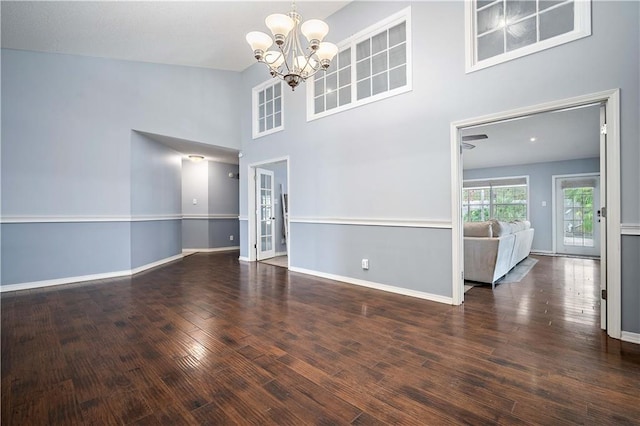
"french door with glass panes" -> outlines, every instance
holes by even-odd
[[[271,258],[275,256],[275,217],[274,194],[274,172],[258,168],[256,170],[256,210],[257,242],[256,246],[257,252],[257,260],[261,260]]]
[[[600,256],[600,226],[598,214],[600,207],[599,175],[587,176],[565,177],[556,179],[556,252],[562,254],[596,256]]]

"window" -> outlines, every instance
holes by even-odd
[[[504,221],[527,220],[528,216],[528,177],[516,177],[514,178],[502,178],[489,180],[465,181],[463,185],[463,221],[468,222],[475,222],[493,219]]]
[[[591,35],[590,0],[474,0],[466,3],[467,61],[467,72],[473,71],[497,64]]]
[[[327,72],[316,74],[308,92],[307,120],[318,118],[411,90],[410,33],[410,8],[407,8],[340,43],[340,50]]]
[[[282,94],[282,81],[278,80],[275,84],[272,79],[267,82],[253,88],[253,139],[264,136],[284,129]]]

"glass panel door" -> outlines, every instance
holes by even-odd
[[[556,182],[556,248],[558,253],[579,255],[600,256],[600,226],[597,211],[599,207],[599,176],[594,176],[582,177],[558,178]]]
[[[257,260],[261,260],[271,258],[275,256],[275,222],[274,199],[274,172],[262,169],[256,169],[256,178],[258,185],[256,185],[256,202],[257,208],[256,212],[257,236]]]

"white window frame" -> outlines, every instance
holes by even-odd
[[[256,86],[252,90],[252,138],[255,139],[275,133],[284,130],[285,119],[284,104],[284,88],[283,81],[272,78]],[[280,84],[281,110],[281,122],[280,126],[260,132],[259,127],[259,93],[271,86],[275,86]]]
[[[477,38],[475,32],[476,27],[475,0],[469,0],[465,2],[465,38],[466,42],[465,51],[466,73],[470,73],[531,54],[577,40],[591,35],[591,0],[574,0],[574,30],[524,47],[479,61],[477,59]]]
[[[464,190],[479,189],[486,189],[498,187],[506,187],[525,186],[527,191],[526,196],[526,220],[529,221],[530,219],[531,206],[530,201],[530,180],[529,175],[523,175],[521,176],[510,176],[473,179],[466,179],[463,181],[463,187],[461,193],[464,194]],[[489,218],[493,218],[494,214],[494,207],[497,205],[506,205],[503,203],[493,203],[493,198],[490,190],[489,199]],[[520,179],[524,180],[525,184],[505,184],[501,185],[499,181],[505,181],[520,180]],[[467,205],[464,196],[460,203],[463,210]],[[488,186],[484,183],[491,181],[493,185]],[[478,186],[473,185],[474,182],[478,182]],[[464,186],[466,184],[470,184],[468,186]]]
[[[307,85],[307,121],[311,121],[384,99],[404,93],[408,92],[412,90],[412,50],[411,11],[411,7],[409,6],[351,36],[337,44],[340,53],[347,48],[351,48],[351,102],[316,114],[314,101],[315,95],[315,78],[309,79]],[[356,48],[357,44],[382,32],[389,29],[402,22],[406,22],[406,75],[407,81],[406,85],[358,100],[357,97],[357,89]]]

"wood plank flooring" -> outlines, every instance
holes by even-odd
[[[3,425],[111,424],[154,425],[238,424],[317,425],[574,424],[640,424],[640,346],[607,338],[599,329],[598,261],[543,256],[521,283],[474,287],[465,294],[465,305],[455,307],[307,276],[270,265],[238,262],[236,253],[193,254],[183,260],[127,278],[2,294],[1,331],[2,354],[1,419]]]

